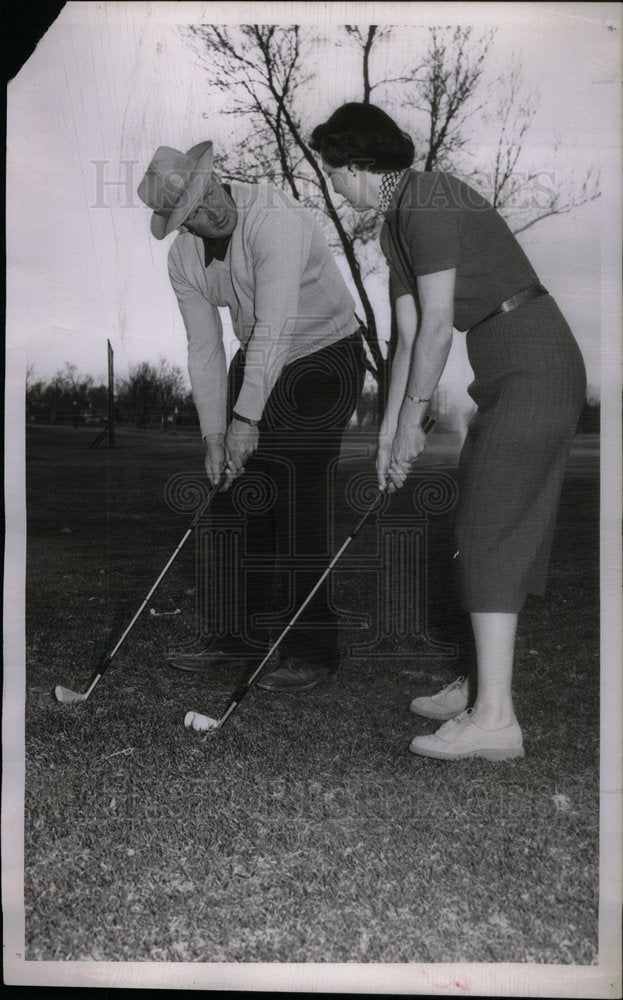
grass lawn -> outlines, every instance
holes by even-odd
[[[413,735],[436,728],[409,713],[409,700],[452,680],[460,664],[407,634],[388,637],[393,656],[347,656],[366,629],[344,627],[344,665],[334,682],[307,695],[278,696],[254,689],[218,735],[185,731],[182,718],[189,708],[220,717],[241,675],[234,666],[185,675],[166,666],[161,653],[167,642],[194,631],[196,581],[192,539],[149,604],[161,612],[181,609],[181,615],[142,616],[87,704],[61,707],[50,696],[55,683],[84,689],[99,656],[125,627],[191,520],[166,508],[162,488],[171,475],[200,468],[200,447],[195,437],[120,430],[115,450],[86,448],[96,433],[85,428],[28,428],[27,683],[25,895],[27,960],[250,962],[515,962],[589,964],[597,961],[599,699],[598,467],[595,444],[584,439],[575,451],[564,487],[547,598],[529,600],[520,624],[516,664],[516,710],[524,731],[526,759],[500,764],[478,761],[447,764],[412,756],[407,748]],[[430,634],[440,641],[460,641],[464,622],[454,609],[448,564],[451,553],[448,514],[428,518]],[[374,610],[372,576],[337,571],[335,581],[339,605],[355,614]],[[454,441],[431,438],[430,463],[449,475],[454,459]],[[352,512],[336,510],[340,543],[353,527]],[[367,526],[352,547],[363,556],[376,535]],[[391,515],[409,510],[407,492],[392,500]]]

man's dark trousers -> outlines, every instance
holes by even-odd
[[[240,637],[253,658],[264,653],[300,607],[333,556],[331,524],[333,509],[332,487],[343,434],[354,411],[362,389],[365,372],[361,337],[358,333],[289,364],[283,370],[268,399],[259,428],[259,446],[240,478],[213,505],[213,520],[233,515],[245,522],[245,539],[235,588],[227,586],[233,607],[229,610],[227,628],[230,637]],[[338,666],[338,631],[336,615],[329,603],[326,580],[280,646],[281,658],[304,666]],[[229,418],[244,378],[244,352],[236,353],[229,370]]]

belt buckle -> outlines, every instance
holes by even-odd
[[[476,327],[498,315],[505,314],[512,311],[516,308],[528,301],[539,296],[549,294],[547,289],[539,283],[520,290],[502,303],[493,311],[476,324]]]
[[[512,311],[527,302],[542,295],[547,294],[547,290],[539,283],[520,290],[500,305],[496,311],[498,313],[506,313]]]

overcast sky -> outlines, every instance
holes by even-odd
[[[185,333],[166,274],[167,239],[159,243],[149,236],[149,213],[133,193],[157,145],[186,149],[206,137],[221,143],[237,141],[243,123],[219,117],[220,97],[206,89],[205,73],[175,27],[188,22],[220,23],[233,19],[287,24],[294,9],[298,20],[319,27],[333,47],[339,37],[333,22],[368,22],[370,7],[343,4],[316,5],[169,3],[68,3],[8,91],[8,344],[13,363],[34,364],[36,377],[49,378],[68,361],[100,380],[106,373],[106,338],[113,344],[117,375],[126,376],[129,365],[162,356],[186,370]],[[619,245],[619,104],[620,16],[618,3],[478,4],[409,3],[374,5],[375,21],[382,23],[467,24],[498,27],[491,58],[491,71],[508,65],[518,55],[527,85],[540,89],[539,109],[526,148],[527,162],[551,170],[554,143],[561,143],[555,165],[561,180],[594,164],[601,169],[605,197],[564,217],[548,219],[520,238],[542,280],[556,296],[581,345],[592,385],[602,383],[603,350],[618,330]],[[310,126],[345,101],[361,97],[357,56],[343,49],[332,51],[330,63],[321,61],[309,88]],[[458,334],[445,380],[468,382],[463,337]],[[382,327],[387,324],[385,277],[371,277],[368,287]],[[387,46],[374,70],[381,75],[397,54]],[[487,159],[491,135],[482,128],[480,163]],[[120,184],[98,185],[98,169],[105,182],[126,178],[132,200]]]

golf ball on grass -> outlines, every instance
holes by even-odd
[[[212,718],[208,717],[196,712],[189,711],[186,715],[184,721],[185,727],[188,728],[192,727],[194,730],[201,731],[205,731],[218,728],[218,721]]]

